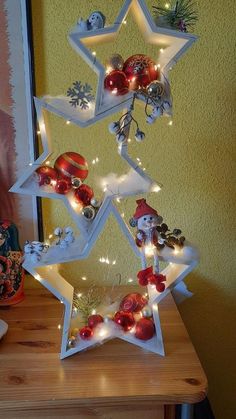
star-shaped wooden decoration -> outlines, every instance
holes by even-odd
[[[43,150],[41,155],[32,163],[28,167],[22,175],[12,187],[9,192],[18,193],[53,199],[59,199],[63,202],[72,218],[75,222],[81,233],[77,250],[82,255],[88,254],[91,248],[94,244],[109,215],[113,210],[112,203],[113,199],[121,199],[128,196],[151,192],[158,192],[161,188],[159,184],[151,179],[143,170],[138,161],[135,161],[129,156],[128,151],[127,143],[118,146],[118,153],[126,162],[130,170],[126,173],[111,180],[110,182],[109,177],[104,177],[104,182],[102,186],[103,190],[103,196],[102,203],[94,220],[90,221],[85,219],[81,213],[81,206],[75,202],[72,191],[65,195],[61,195],[55,192],[52,186],[39,186],[35,177],[35,170],[42,165],[48,162],[53,151],[47,126],[46,127],[43,111],[45,103],[35,97],[35,105],[39,129],[41,136],[42,146]]]
[[[74,347],[69,347],[68,342],[71,326],[73,307],[74,288],[62,277],[58,271],[58,265],[53,264],[46,266],[34,266],[26,259],[24,263],[24,267],[31,275],[51,292],[65,306],[62,330],[62,340],[60,357],[62,359],[77,353],[101,344],[114,338],[119,338],[142,348],[161,355],[164,355],[164,348],[160,322],[158,311],[158,307],[155,302],[150,305],[149,306],[152,311],[153,319],[155,326],[155,334],[151,339],[144,341],[146,340],[137,339],[134,334],[134,328],[127,332],[125,332],[111,320],[102,323],[91,339],[85,340],[79,338]],[[126,287],[126,294],[128,290]]]
[[[113,25],[96,30],[92,30],[81,33],[77,24],[69,34],[69,41],[71,45],[75,50],[87,63],[98,76],[98,80],[95,101],[90,103],[88,109],[84,110],[74,108],[70,105],[68,97],[62,95],[55,97],[47,96],[43,98],[44,104],[47,109],[59,115],[73,123],[83,127],[93,124],[100,120],[125,108],[129,108],[133,97],[133,91],[123,96],[113,96],[111,101],[111,95],[104,94],[104,79],[106,75],[106,69],[98,59],[95,54],[95,52],[91,50],[91,46],[97,43],[112,42],[119,35],[119,31],[121,27],[126,20],[127,14],[131,11],[147,43],[156,45],[158,53],[157,64],[162,74],[168,78],[168,72],[178,61],[181,57],[192,45],[197,39],[195,35],[161,27],[156,26],[144,0],[126,0],[123,5]]]

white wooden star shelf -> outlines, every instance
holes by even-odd
[[[124,174],[111,184],[107,181],[103,186],[104,194],[100,208],[94,220],[89,222],[85,220],[76,206],[70,193],[63,195],[56,194],[50,187],[39,187],[33,176],[36,169],[45,163],[52,154],[52,145],[45,123],[43,109],[52,112],[70,122],[83,127],[93,124],[107,116],[129,107],[133,98],[133,92],[121,97],[115,96],[111,97],[104,92],[104,80],[106,72],[105,68],[93,54],[91,50],[92,45],[106,41],[112,42],[119,34],[121,27],[129,12],[133,14],[142,33],[147,43],[154,44],[157,48],[157,54],[155,58],[162,74],[168,79],[168,72],[187,50],[198,39],[195,35],[179,32],[169,29],[161,28],[156,26],[149,12],[144,0],[126,0],[123,5],[113,25],[97,30],[85,32],[79,32],[77,25],[69,33],[69,42],[74,49],[87,63],[97,75],[98,79],[95,102],[90,103],[88,110],[83,110],[72,108],[67,97],[63,96],[52,97],[46,96],[41,99],[35,98],[35,104],[42,144],[43,152],[35,162],[31,163],[25,172],[11,189],[11,192],[34,195],[54,199],[62,200],[76,224],[80,232],[80,236],[66,249],[61,249],[56,245],[52,245],[37,263],[33,264],[29,256],[25,256],[24,267],[38,281],[57,297],[65,307],[62,331],[61,359],[114,338],[119,338],[160,355],[164,355],[164,347],[158,310],[158,303],[192,271],[198,262],[198,251],[191,245],[186,243],[183,248],[177,251],[166,247],[159,252],[159,259],[167,264],[161,273],[166,276],[166,287],[164,293],[157,292],[156,287],[151,285],[142,289],[147,290],[149,305],[152,311],[156,332],[152,339],[145,341],[136,338],[133,330],[125,332],[118,328],[112,320],[102,323],[91,339],[87,340],[79,339],[74,347],[68,347],[68,340],[71,327],[74,290],[73,286],[58,272],[59,264],[86,259],[89,255],[106,223],[107,218],[111,215],[115,218],[124,236],[128,241],[135,255],[141,259],[141,253],[135,242],[132,232],[117,208],[115,204],[115,199],[121,199],[130,196],[159,191],[161,186],[147,175],[137,161],[133,160],[129,154],[128,136],[122,144],[118,145],[118,153],[126,162],[130,172]]]
[[[71,45],[74,49],[87,63],[96,74],[98,78],[95,101],[91,103],[87,110],[81,110],[77,108],[71,108],[68,97],[61,95],[56,97],[48,96],[42,98],[45,107],[50,111],[77,125],[84,127],[95,123],[100,120],[125,108],[129,108],[133,97],[132,91],[123,96],[116,96],[104,93],[104,79],[106,75],[106,69],[94,54],[90,48],[96,44],[114,41],[117,36],[130,11],[136,20],[140,30],[147,43],[157,46],[157,53],[156,60],[161,72],[168,80],[168,71],[179,61],[182,56],[192,45],[198,38],[194,35],[156,26],[144,0],[126,0],[117,17],[114,23],[101,29],[83,32],[80,32],[77,25],[70,32],[68,38]]]

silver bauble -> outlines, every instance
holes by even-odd
[[[95,198],[92,198],[90,202],[93,207],[95,208],[99,208],[101,204],[99,200]]]
[[[81,186],[82,182],[80,178],[76,177],[74,177],[71,179],[71,183],[73,188],[77,188]]]
[[[141,313],[142,311],[142,315],[144,318],[148,318],[152,317],[152,310],[150,306],[146,305],[142,310]]]
[[[154,97],[162,97],[164,95],[165,91],[164,84],[158,81],[153,81],[155,82],[150,83],[148,87],[147,88],[147,92],[149,96]]]
[[[108,69],[115,70],[119,70],[121,71],[123,69],[124,61],[121,55],[119,54],[113,54],[109,59],[107,62]]]
[[[85,207],[82,210],[82,215],[88,220],[93,220],[96,214],[95,208],[94,210],[93,206],[90,205]]]

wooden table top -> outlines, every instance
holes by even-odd
[[[32,407],[51,405],[64,406],[91,404],[95,406],[112,404],[126,401],[130,404],[135,403],[157,402],[161,404],[197,403],[206,397],[207,381],[203,370],[172,297],[170,294],[159,306],[160,315],[166,353],[165,357],[150,353],[126,342],[116,339],[110,341],[99,347],[83,353],[79,353],[63,360],[59,360],[60,342],[60,332],[57,327],[61,322],[63,314],[63,307],[57,299],[39,284],[31,279],[26,279],[30,284],[26,290],[26,298],[22,303],[8,308],[0,308],[0,317],[9,324],[9,331],[0,343],[0,409],[19,408],[26,404]]]

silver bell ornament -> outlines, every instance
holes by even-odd
[[[145,133],[141,131],[138,129],[137,130],[135,136],[136,141],[138,142],[142,142],[145,138]]]
[[[153,108],[151,116],[155,118],[155,119],[159,117],[163,114],[161,107],[157,107]]]
[[[124,142],[125,142],[126,138],[123,132],[121,132],[117,135],[116,136],[116,141],[120,144]]]
[[[108,128],[110,133],[113,134],[118,134],[118,133],[120,130],[120,126],[119,122],[113,122],[109,124]]]
[[[76,177],[72,177],[71,182],[72,187],[76,189],[77,188],[81,186],[82,182],[80,178]]]
[[[92,208],[94,207],[90,205],[85,207],[82,210],[82,214],[87,220],[91,220],[95,218],[96,212],[94,208]]]
[[[142,310],[141,313],[142,311],[142,315],[144,318],[148,318],[152,317],[152,310],[150,306],[146,305]]]
[[[156,118],[151,115],[149,115],[148,117],[147,115],[146,122],[149,124],[153,124],[154,123]]]
[[[124,61],[121,55],[119,54],[113,54],[108,60],[106,64],[108,68],[108,70],[119,70],[121,71],[123,69]]]
[[[155,82],[150,83],[147,89],[147,92],[149,96],[154,97],[162,97],[164,95],[165,91],[165,89],[164,84],[158,81],[153,81]]]

